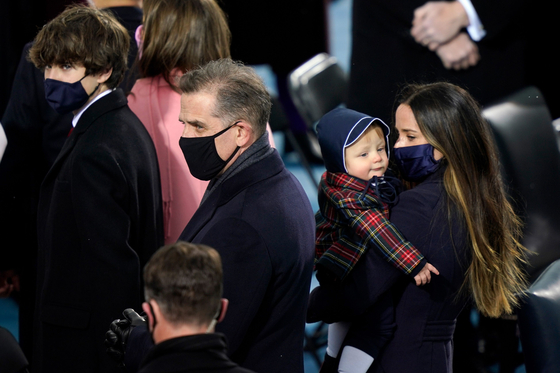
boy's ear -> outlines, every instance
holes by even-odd
[[[99,84],[103,84],[109,79],[112,74],[113,68],[109,68],[108,70],[97,75],[97,83]]]

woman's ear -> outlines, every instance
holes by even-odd
[[[443,158],[443,154],[438,150],[434,148],[433,153],[434,153],[433,156],[436,161],[437,161]]]

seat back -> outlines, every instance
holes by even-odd
[[[28,361],[15,338],[7,329],[0,327],[0,371],[4,373],[13,373],[26,371],[26,367],[28,366]]]
[[[553,127],[551,117],[541,93],[534,87],[528,87],[484,109],[483,115],[492,127],[500,154],[504,181],[508,187],[512,203],[525,222],[523,244],[537,255],[530,255],[528,271],[531,279],[535,279],[548,265],[560,257],[560,153],[558,145],[558,134]]]
[[[346,101],[347,81],[347,76],[338,63],[336,58],[325,53],[322,53],[315,56],[290,73],[288,84],[291,97],[300,114],[311,128],[323,115]]]
[[[557,372],[560,368],[560,260],[557,260],[546,268],[545,270],[532,285],[528,291],[523,304],[518,312],[518,321],[523,352],[525,360],[525,368],[528,373],[534,373]]]

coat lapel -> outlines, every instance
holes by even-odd
[[[61,150],[52,166],[44,179],[45,181],[58,175],[58,171],[65,160],[74,148],[82,135],[86,132],[95,120],[107,112],[121,107],[127,104],[127,100],[122,90],[119,88],[95,102],[83,113],[76,126],[72,131],[70,135],[66,140]]]
[[[213,216],[218,206],[219,196],[221,193],[221,188],[216,189],[210,197],[203,202],[198,208],[193,216],[187,224],[181,235],[179,239],[187,242],[192,242],[194,238],[199,232]]]
[[[284,169],[284,164],[276,151],[262,160],[252,165],[232,176],[217,188],[199,207],[181,234],[180,239],[191,243],[198,233],[204,228],[207,223],[214,215],[218,207],[224,205],[238,194],[252,185],[275,175]]]

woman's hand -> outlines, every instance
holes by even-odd
[[[433,273],[437,275],[439,275],[439,271],[432,265],[428,262],[422,269],[414,278],[415,281],[417,286],[424,285],[431,282],[431,273]]]

